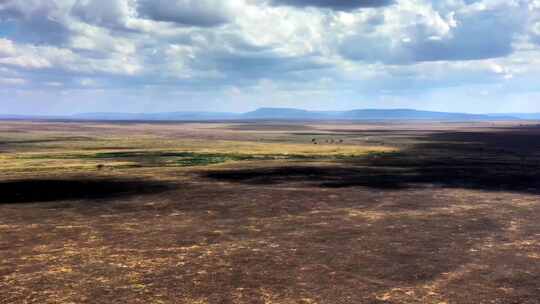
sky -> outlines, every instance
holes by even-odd
[[[45,115],[90,112],[128,112],[217,111],[242,112],[262,107],[291,107],[315,110],[339,110],[373,108],[411,108],[427,110],[478,113],[540,112],[540,0],[189,0],[0,0],[0,113]]]

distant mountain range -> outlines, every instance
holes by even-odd
[[[291,108],[261,108],[254,111],[243,113],[213,112],[178,112],[156,113],[84,113],[72,115],[60,116],[5,115],[0,115],[0,119],[22,119],[83,120],[106,121],[210,121],[233,120],[424,120],[447,121],[476,121],[499,120],[540,120],[540,113],[481,114],[455,113],[444,112],[424,111],[409,109],[367,109],[344,111],[313,111]]]

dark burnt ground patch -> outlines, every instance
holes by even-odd
[[[236,170],[220,170],[204,173],[207,178],[223,181],[235,182],[256,185],[274,184],[305,183],[326,188],[366,187],[370,188],[395,190],[435,185],[450,188],[462,188],[495,191],[512,191],[539,194],[540,190],[540,168],[536,165],[527,167],[520,165],[512,165],[497,163],[465,161],[458,163],[425,163],[418,166],[405,165],[409,167],[383,165],[379,167],[359,167],[355,168],[339,166],[316,167],[304,166],[286,166],[275,168],[255,168]]]
[[[289,166],[279,167],[263,167],[238,170],[217,170],[204,173],[204,176],[211,179],[249,184],[254,185],[265,185],[276,184],[305,183],[316,186],[333,188],[353,186],[364,186],[382,189],[398,189],[407,187],[402,177],[391,174],[386,171],[367,168],[358,169],[339,166]]]
[[[272,187],[195,183],[150,198],[134,197],[111,201],[107,208],[85,208],[53,210],[24,208],[23,212],[17,212],[18,206],[2,209],[6,217],[2,222],[0,244],[0,271],[6,279],[0,283],[15,302],[25,297],[16,291],[32,292],[32,300],[65,299],[79,303],[107,303],[121,298],[131,303],[142,303],[159,300],[168,303],[262,303],[270,301],[277,303],[339,303],[344,297],[352,303],[375,303],[389,292],[404,292],[380,302],[395,303],[436,303],[449,299],[464,299],[475,294],[475,284],[493,295],[475,297],[482,300],[502,297],[496,291],[500,282],[515,288],[523,285],[522,294],[534,297],[537,284],[534,275],[517,272],[535,266],[533,259],[500,252],[500,243],[511,243],[534,236],[539,227],[532,215],[521,218],[529,226],[518,235],[507,235],[510,219],[520,215],[507,204],[489,207],[495,196],[479,194],[400,190],[378,192],[355,188],[345,191],[319,188],[279,189]],[[505,265],[493,272],[485,270],[500,264],[500,255],[506,255]],[[439,281],[444,281],[444,286],[424,289]],[[446,277],[460,274],[464,267],[468,276]],[[473,209],[455,207],[468,207],[468,202],[476,202]],[[496,243],[484,252],[484,244]]]
[[[436,185],[441,187],[499,191],[512,191],[536,194],[540,194],[540,142],[536,140],[540,133],[520,130],[502,132],[440,132],[416,137],[415,144],[409,146],[398,153],[369,154],[365,157],[334,159],[336,165],[324,166],[299,166],[263,167],[243,169],[217,170],[203,173],[209,179],[258,185],[267,184],[304,183],[331,188],[364,187],[379,189],[401,189],[418,187],[424,185]]]
[[[193,298],[211,298],[210,304],[225,300],[234,301],[235,290],[243,290],[239,294],[251,294],[250,301],[262,301],[265,291],[283,302],[288,298],[299,301],[303,298],[319,301],[338,301],[343,298],[348,298],[355,303],[372,303],[377,297],[373,294],[386,290],[388,286],[412,286],[424,284],[446,272],[450,272],[473,259],[469,251],[476,242],[498,230],[498,225],[485,218],[484,224],[467,224],[461,216],[439,216],[419,218],[398,216],[371,222],[361,218],[353,219],[330,213],[267,221],[253,225],[262,232],[251,231],[251,238],[235,238],[210,244],[204,249],[200,248],[188,253],[191,263],[181,267],[164,269],[145,276],[146,283],[169,280],[178,295],[189,295]],[[233,229],[228,235],[234,235],[243,229]],[[215,239],[223,240],[219,233]]]
[[[24,180],[4,181],[0,182],[0,204],[15,204],[26,203],[49,202],[68,200],[88,200],[97,199],[116,198],[127,196],[156,193],[165,191],[171,187],[170,185],[163,183],[151,181],[111,179],[92,179],[82,178],[65,180],[59,179],[36,179]]]
[[[384,154],[352,159],[325,160],[326,164],[286,161],[232,163],[221,169],[172,170],[165,173],[150,170],[139,171],[178,182],[170,190],[146,195],[129,194],[93,199],[72,200],[71,208],[59,208],[68,201],[33,204],[0,204],[0,300],[9,303],[113,303],[304,303],[518,303],[537,304],[540,297],[540,202],[534,190],[495,186],[485,181],[496,171],[508,181],[511,171],[514,176],[533,175],[535,170],[518,172],[521,156],[525,156],[524,167],[534,168],[536,150],[524,144],[513,145],[506,140],[467,134],[468,140],[461,142],[461,132],[439,132],[431,138],[423,133],[412,139],[417,143],[398,154]],[[381,187],[376,177],[396,182]],[[474,182],[475,173],[482,182],[468,186],[462,179]],[[444,172],[461,172],[447,178]],[[104,157],[127,157],[119,154]]]

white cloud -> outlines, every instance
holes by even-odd
[[[61,48],[50,46],[40,46],[21,44],[12,44],[15,51],[11,56],[7,56],[0,58],[0,65],[5,65],[18,67],[31,70],[34,69],[54,69],[68,72],[91,73],[102,73],[114,75],[118,74],[133,75],[139,72],[143,69],[136,58],[132,58],[121,53],[114,53],[110,54],[106,57],[91,57],[67,48]]]
[[[28,82],[24,79],[20,78],[1,78],[0,76],[0,84],[3,85],[22,85],[27,83]]]
[[[278,5],[286,5],[298,7],[315,7],[326,8],[336,10],[353,10],[361,8],[365,8],[380,7],[389,6],[395,2],[392,0],[350,0],[346,1],[324,0],[271,0],[271,3]]]
[[[170,22],[191,26],[199,26],[208,27],[217,26],[232,21],[236,13],[240,13],[243,2],[242,0],[231,0],[227,1],[219,0],[139,0],[137,4],[139,16],[157,21]]]
[[[401,0],[399,5],[387,8],[384,12],[384,22],[373,31],[367,32],[363,23],[359,22],[356,26],[356,30],[345,36],[341,45],[341,51],[344,56],[352,60],[375,61],[392,64],[408,64],[421,61],[473,60],[502,57],[512,54],[514,41],[523,30],[524,26],[520,21],[525,13],[526,7],[509,1],[505,2],[490,1],[489,3],[479,2],[468,4],[458,1],[441,1],[437,7],[427,1],[419,0]],[[495,28],[499,30],[497,35],[492,34]]]
[[[44,85],[51,87],[61,87],[65,85],[61,82],[45,82]]]
[[[7,57],[15,55],[16,51],[12,41],[11,41],[7,39],[0,39],[0,58],[3,57]]]
[[[218,94],[232,88],[246,98],[265,81],[272,84],[272,90],[286,91],[291,101],[295,95],[290,92],[327,91],[325,96],[342,94],[373,95],[385,92],[409,94],[413,91],[485,83],[512,85],[523,79],[531,79],[540,73],[540,7],[539,0],[476,0],[401,0],[381,2],[363,1],[338,2],[332,1],[260,0],[52,0],[0,0],[0,26],[6,26],[5,38],[0,38],[0,68],[18,74],[0,75],[10,79],[26,79],[28,84],[39,84],[53,90],[61,83],[63,89],[85,87],[80,79],[98,79],[98,87],[106,86],[108,90],[137,90],[150,87],[186,92],[212,91]]]
[[[123,27],[129,17],[133,17],[136,13],[135,6],[137,1],[133,0],[77,0],[72,9],[72,14],[91,24],[113,27]]]

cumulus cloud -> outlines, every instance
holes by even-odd
[[[523,23],[519,21],[523,16],[523,7],[510,3],[506,4],[502,3],[491,7],[470,2],[472,4],[459,7],[450,7],[459,10],[440,11],[428,6],[411,5],[407,7],[399,7],[386,13],[386,19],[394,20],[384,24],[375,32],[364,32],[360,23],[356,31],[344,38],[340,47],[341,53],[346,57],[353,60],[374,61],[392,64],[406,64],[425,61],[445,61],[476,60],[503,57],[512,53],[514,40],[523,30]],[[495,28],[499,30],[496,35],[492,35]]]
[[[531,1],[529,4],[529,21],[528,23],[529,33],[531,37],[532,42],[533,42],[540,45],[540,1],[536,0],[535,1]]]
[[[136,59],[113,53],[106,57],[91,57],[86,54],[76,52],[72,49],[49,46],[39,46],[24,44],[16,44],[10,42],[14,51],[7,56],[0,57],[0,66],[3,65],[29,70],[40,70],[47,69],[60,70],[65,72],[90,74],[97,73],[107,73],[113,75],[134,75],[142,69]]]
[[[16,51],[14,46],[13,42],[7,39],[0,39],[0,58],[2,57],[6,57],[14,55]]]
[[[33,86],[42,90],[99,90],[103,89],[134,93],[150,88],[155,92],[173,90],[181,95],[199,96],[204,92],[215,92],[214,99],[218,100],[220,92],[240,92],[245,97],[256,92],[262,83],[271,83],[271,90],[280,91],[291,100],[297,95],[328,90],[320,96],[352,96],[384,94],[407,94],[412,90],[426,90],[443,87],[469,85],[473,83],[507,85],[534,78],[540,71],[540,1],[464,0],[380,0],[337,1],[317,0],[14,0],[0,0],[0,74],[4,86],[23,86],[30,93]]]
[[[137,10],[140,16],[157,21],[171,22],[191,26],[211,27],[221,25],[231,21],[236,11],[240,5],[242,1],[232,0],[227,1],[217,0],[139,0]]]
[[[64,43],[69,35],[69,29],[64,25],[66,14],[70,7],[68,1],[54,0],[47,1],[41,0],[30,0],[26,1],[12,0],[4,0],[0,2],[0,21],[4,27],[11,29],[11,35],[22,41],[40,44],[46,44],[50,43],[59,44]]]
[[[22,55],[13,57],[5,58],[0,58],[0,64],[9,65],[23,68],[28,69],[41,69],[51,67],[51,63],[47,60],[43,58],[26,55]]]
[[[115,28],[125,26],[126,20],[129,17],[135,14],[134,5],[137,3],[133,0],[77,0],[71,11],[73,15],[88,23],[100,25],[102,26]]]
[[[272,4],[283,5],[288,5],[298,7],[315,7],[328,8],[336,10],[351,10],[360,8],[377,7],[381,7],[390,5],[395,2],[392,0],[272,0]]]
[[[4,78],[0,77],[0,85],[16,85],[14,86],[22,85],[27,83],[27,81],[21,78]]]

